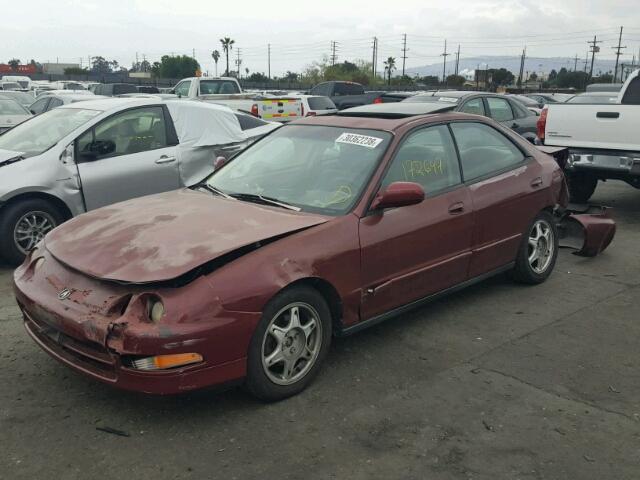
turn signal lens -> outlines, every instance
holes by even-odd
[[[134,368],[141,370],[162,370],[180,367],[201,362],[203,361],[202,355],[195,353],[183,353],[179,354],[162,355],[137,359],[132,361],[131,364]]]
[[[155,323],[159,322],[164,315],[165,311],[163,303],[160,301],[152,301],[150,304],[149,313],[150,319]]]

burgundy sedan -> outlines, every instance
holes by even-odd
[[[242,380],[250,392],[265,400],[281,399],[301,391],[312,381],[328,352],[332,336],[348,334],[391,317],[433,298],[507,270],[516,281],[535,285],[546,280],[554,268],[563,227],[558,226],[567,198],[562,172],[554,160],[516,134],[487,118],[456,113],[419,114],[411,103],[347,110],[336,116],[310,118],[284,126],[244,151],[201,183],[190,188],[120,203],[76,217],[50,233],[15,272],[15,292],[30,337],[51,356],[77,371],[114,386],[149,393],[168,394]],[[578,248],[595,254],[609,244],[616,226],[605,215],[574,215],[567,230],[582,235]]]

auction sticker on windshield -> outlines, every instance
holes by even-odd
[[[356,145],[365,147],[370,148],[375,148],[384,140],[376,137],[350,133],[343,133],[336,139],[336,143],[340,143]]]

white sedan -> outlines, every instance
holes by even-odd
[[[31,113],[24,107],[14,100],[9,98],[0,97],[0,134],[1,134],[26,120],[31,117]]]

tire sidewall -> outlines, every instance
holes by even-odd
[[[0,250],[2,258],[12,266],[17,266],[24,260],[25,256],[18,248],[14,241],[14,231],[16,224],[21,217],[27,213],[40,211],[49,214],[55,222],[54,228],[61,224],[64,220],[63,216],[55,207],[45,200],[39,199],[29,199],[5,206],[0,212]]]
[[[317,290],[304,286],[296,286],[285,290],[276,295],[267,305],[263,311],[261,319],[255,330],[250,343],[247,359],[247,370],[246,387],[254,396],[266,401],[273,401],[283,399],[299,393],[309,385],[317,374],[328,352],[332,336],[332,324],[330,310],[325,300]],[[304,302],[316,309],[322,323],[322,343],[317,357],[314,364],[304,377],[290,385],[279,385],[272,382],[263,370],[262,355],[263,340],[270,322],[279,311],[286,306],[296,302]]]

